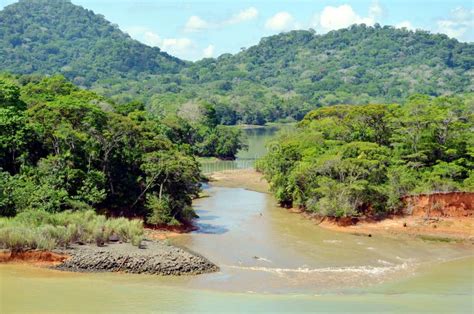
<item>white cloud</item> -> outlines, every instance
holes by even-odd
[[[258,17],[259,11],[254,7],[249,7],[233,15],[226,20],[217,21],[209,22],[200,17],[196,15],[190,16],[184,26],[184,32],[198,32],[214,28],[218,28],[227,25],[231,25],[240,23],[254,19]]]
[[[375,16],[362,17],[355,13],[355,12],[350,5],[345,4],[337,7],[331,6],[327,6],[323,9],[319,15],[317,14],[313,19],[313,26],[317,27],[321,27],[325,31],[334,30],[347,27],[353,24],[359,24],[363,23],[369,25],[373,25],[375,22]],[[372,9],[372,11],[376,11],[380,9]]]
[[[257,9],[254,7],[250,7],[248,8],[243,10],[234,15],[230,18],[229,19],[224,21],[222,24],[236,24],[250,20],[257,18],[259,13]]]
[[[190,39],[185,37],[179,38],[163,38],[148,28],[139,26],[127,28],[128,34],[134,38],[141,41],[146,44],[150,46],[158,47],[162,50],[172,55],[183,58],[188,59],[193,59],[196,57],[193,53],[196,47],[195,43]]]
[[[193,49],[195,46],[193,42],[193,41],[188,38],[165,38],[162,42],[161,48],[165,51],[169,52],[170,54],[179,56],[188,54],[190,49]]]
[[[405,28],[409,30],[415,30],[415,28],[410,21],[405,20],[400,22],[395,25],[396,28]]]
[[[266,21],[265,26],[265,28],[271,30],[276,31],[280,31],[289,30],[296,26],[295,25],[295,24],[293,16],[289,13],[284,11],[277,13]]]
[[[374,0],[370,6],[366,17],[361,16],[356,13],[350,5],[346,4],[338,6],[326,6],[318,15],[318,13],[313,16],[312,26],[316,28],[320,28],[324,31],[334,30],[347,27],[354,24],[361,24],[372,25],[379,21],[385,13],[385,12],[378,0]]]
[[[214,55],[215,46],[211,44],[209,46],[204,49],[203,50],[203,57],[206,58],[212,58]]]
[[[127,27],[123,30],[127,33],[132,37],[134,37],[138,35],[142,35],[144,33],[149,30],[148,28],[139,26],[130,26],[132,27]]]
[[[143,33],[143,39],[146,44],[152,46],[156,46],[161,48],[163,41],[161,37],[155,33],[151,31],[148,30]]]
[[[210,24],[206,21],[198,16],[193,16],[189,17],[183,29],[187,32],[196,32],[204,30],[210,27]]]
[[[454,37],[461,40],[465,40],[469,41],[473,40],[474,36],[473,32],[474,26],[474,11],[472,8],[471,10],[461,7],[457,7],[450,12],[450,16],[444,19],[441,19],[436,22],[436,31],[446,34],[450,37]]]
[[[377,19],[383,16],[384,14],[385,13],[383,8],[378,0],[374,0],[369,8],[369,17],[373,17],[372,18],[377,21]]]

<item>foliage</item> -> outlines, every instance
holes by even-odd
[[[234,159],[238,151],[246,148],[240,128],[218,125],[216,120],[215,111],[213,110],[203,110],[201,117],[193,122],[176,115],[169,115],[162,120],[166,128],[166,134],[176,143],[187,145],[192,153],[201,157],[217,157],[223,159]]]
[[[165,73],[172,73],[177,71],[186,63],[163,52],[157,47],[152,48],[140,43],[118,29],[116,25],[110,23],[104,17],[65,0],[23,0],[5,7],[0,13],[0,63],[3,70],[24,74],[34,73],[47,74],[61,73],[79,86],[91,86],[96,80],[125,77],[129,79],[136,79],[138,74]]]
[[[461,98],[453,96],[431,97],[424,95],[413,95],[402,105],[367,105],[359,106],[343,105],[321,108],[308,113],[294,134],[283,135],[271,145],[270,153],[258,163],[258,169],[265,174],[279,202],[286,206],[299,206],[323,215],[338,217],[363,215],[383,215],[399,210],[401,196],[413,193],[423,193],[441,191],[473,190],[472,179],[473,155],[471,150],[473,138],[471,133],[474,120],[472,101],[470,97]]]
[[[199,165],[192,154],[232,158],[241,146],[240,131],[216,125],[215,114],[212,106],[202,106],[203,114],[198,121],[189,121],[171,116],[155,116],[144,111],[142,103],[132,102],[126,105],[117,105],[112,101],[88,91],[81,90],[60,76],[40,78],[7,76],[0,76],[0,95],[6,95],[0,104],[0,215],[9,216],[34,210],[53,213],[69,210],[79,211],[93,209],[115,216],[142,217],[149,222],[179,224],[195,217],[191,204],[193,198],[199,193],[201,176]],[[160,220],[156,219],[157,205],[150,200],[158,199],[160,204],[165,204],[168,211],[161,211]],[[206,140],[211,137],[216,141],[210,146]]]
[[[311,30],[298,30],[262,38],[259,43],[234,55],[224,54],[217,58],[208,58],[195,62],[186,62],[170,56],[156,48],[149,47],[132,39],[100,15],[64,0],[23,0],[5,7],[0,13],[0,66],[5,71],[24,74],[36,73],[53,75],[60,73],[77,85],[89,88],[118,102],[117,112],[127,115],[132,110],[141,110],[143,103],[149,112],[161,115],[176,114],[182,112],[195,113],[186,109],[202,102],[213,107],[215,121],[225,125],[241,124],[263,124],[270,121],[302,119],[306,113],[315,108],[343,103],[348,104],[389,103],[402,101],[412,94],[419,93],[435,96],[473,92],[472,75],[474,60],[474,44],[462,43],[445,35],[377,25],[371,27],[361,24],[320,35]]]
[[[113,219],[113,218],[106,219],[105,216],[95,214],[93,211],[75,211],[77,212],[66,211],[59,213],[50,213],[40,210],[33,210],[23,212],[12,218],[0,218],[0,247],[4,249],[10,249],[13,251],[21,251],[27,249],[31,249],[50,250],[61,247],[65,248],[74,243],[95,243],[100,246],[108,242],[111,235],[117,236],[120,241],[129,242],[138,246],[143,236],[143,226],[141,221],[137,220],[130,220],[122,218]]]

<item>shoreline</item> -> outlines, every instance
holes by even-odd
[[[437,217],[427,218],[417,215],[416,216],[410,215],[388,217],[379,221],[360,221],[355,224],[341,225],[333,219],[324,218],[303,210],[295,208],[288,208],[287,212],[298,214],[312,221],[322,228],[338,232],[349,233],[357,235],[370,236],[374,234],[395,237],[407,236],[421,239],[429,241],[439,241],[443,242],[458,241],[465,241],[474,242],[474,217]],[[209,175],[211,183],[216,186],[239,188],[244,188],[253,191],[270,194],[269,185],[263,177],[263,175],[253,169],[241,169],[237,170],[230,170],[215,172]]]
[[[427,219],[420,217],[407,215],[403,216],[391,216],[378,221],[364,220],[349,225],[341,224],[335,220],[320,217],[307,212],[290,209],[288,212],[300,214],[322,228],[338,232],[347,233],[364,236],[380,235],[400,238],[405,237],[417,238],[428,241],[447,242],[470,242],[474,243],[474,236],[471,230],[474,230],[474,217],[469,217],[461,218],[457,217],[435,218]]]
[[[111,243],[100,247],[93,245],[74,245],[66,249],[58,249],[50,251],[41,251],[33,250],[22,252],[13,252],[6,250],[0,251],[0,263],[26,263],[34,266],[45,267],[57,270],[75,272],[116,272],[140,274],[150,274],[164,276],[172,276],[195,275],[220,271],[217,266],[204,257],[187,249],[174,246],[161,241],[145,240],[141,249],[128,243]]]
[[[248,168],[249,169],[226,170],[222,171],[214,172],[208,175],[209,179],[209,183],[215,186],[225,187],[232,188],[241,188],[253,191],[267,194],[271,194],[270,189],[268,182],[264,179],[263,175],[259,173],[254,169]]]
[[[58,249],[50,251],[29,250],[18,253],[13,253],[7,250],[0,250],[0,263],[24,263],[36,266],[75,272],[119,272],[140,274],[171,275],[177,276],[186,275],[195,275],[219,271],[219,267],[201,255],[184,248],[169,244],[167,240],[195,230],[196,226],[192,224],[183,227],[145,228],[146,239],[143,248],[135,247],[128,243],[111,242],[104,246],[100,247],[93,245],[74,245],[67,249]],[[399,238],[404,237],[417,238],[428,241],[451,242],[470,242],[474,244],[474,217],[436,217],[426,218],[419,215],[391,216],[379,221],[363,220],[353,224],[326,217],[322,217],[298,208],[279,208],[291,214],[297,214],[311,221],[319,227],[332,231],[364,236],[378,235]],[[216,187],[241,188],[262,193],[270,194],[270,188],[262,174],[252,169],[240,169],[215,172],[209,175],[209,182]]]

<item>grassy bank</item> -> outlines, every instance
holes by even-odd
[[[65,248],[74,243],[94,243],[101,246],[108,242],[110,238],[125,242],[131,242],[134,246],[139,246],[142,240],[143,234],[143,225],[141,221],[137,220],[129,220],[125,218],[120,218],[108,219],[102,215],[98,215],[92,211],[81,211],[73,212],[67,211],[59,213],[50,213],[43,211],[27,211],[18,214],[17,216],[10,218],[0,218],[0,248],[7,249],[18,252],[30,249],[47,250],[51,250],[57,248]]]

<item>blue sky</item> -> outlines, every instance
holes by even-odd
[[[474,5],[472,0],[438,0],[432,1],[403,0],[399,1],[379,0],[365,0],[349,1],[329,0],[325,1],[313,0],[261,0],[247,1],[225,0],[217,1],[189,0],[185,1],[159,0],[71,0],[75,3],[102,15],[138,40],[152,46],[157,46],[171,54],[187,60],[196,60],[206,57],[216,57],[224,53],[236,53],[243,47],[248,47],[257,43],[263,37],[294,29],[315,29],[317,33],[324,33],[331,30],[345,27],[355,23],[390,25],[412,29],[423,29],[438,33],[444,33],[459,40],[472,42],[474,38]],[[0,0],[0,8],[16,1]]]

